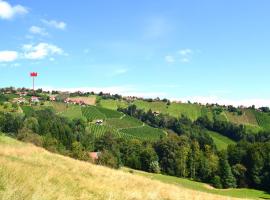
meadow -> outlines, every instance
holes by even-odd
[[[230,199],[232,200],[236,199],[190,189],[179,185],[166,183],[164,181],[154,180],[150,177],[127,173],[119,170],[115,170],[85,162],[76,160],[49,152],[41,148],[36,147],[30,144],[25,144],[4,136],[0,136],[0,200],[7,200],[38,199],[46,200],[65,199],[73,200],[80,199],[105,200],[109,199],[114,200],[160,200],[191,199],[226,200]]]

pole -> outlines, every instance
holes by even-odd
[[[35,77],[33,75],[33,93],[34,91],[34,79]]]

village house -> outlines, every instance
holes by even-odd
[[[88,154],[90,158],[91,158],[93,162],[96,162],[98,159],[101,153],[102,152],[89,152]]]
[[[35,96],[32,96],[31,98],[31,102],[34,103],[36,103],[40,102],[39,98]]]

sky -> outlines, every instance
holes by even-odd
[[[193,102],[244,105],[270,106],[270,95],[269,91],[270,81],[270,1],[266,0],[150,0],[112,0],[108,1],[94,0],[48,0],[44,1],[28,0],[0,0],[0,87],[12,86],[17,87],[31,87],[32,81],[28,74],[33,71],[39,74],[36,80],[36,86],[45,89],[76,90],[117,93],[127,96],[132,95],[143,97],[157,97],[185,101],[189,100]]]

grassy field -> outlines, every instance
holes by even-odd
[[[249,197],[252,198],[264,197],[266,198],[270,196],[260,191],[252,190],[220,190],[208,189],[201,184],[194,182],[190,183],[178,178],[140,172],[136,172],[132,174],[121,170],[115,170],[85,162],[80,161],[59,155],[50,153],[41,148],[36,147],[30,144],[25,144],[4,136],[0,136],[0,200],[28,200],[32,199],[53,200],[57,199],[78,200],[109,200],[176,200],[180,199],[193,200],[197,199],[218,200],[234,200],[238,199],[229,196]]]
[[[270,130],[270,115],[266,113],[256,112],[255,111],[253,112],[259,125],[265,129],[266,130]]]
[[[121,132],[126,133],[126,134],[134,136],[143,140],[145,139],[148,140],[156,140],[160,138],[161,136],[165,136],[165,133],[160,129],[153,128],[149,126],[146,125],[138,128],[135,128],[121,129]]]
[[[70,119],[81,118],[83,118],[82,111],[81,112],[81,107],[77,105],[69,105],[67,109],[64,111],[60,113],[60,115],[66,117]]]
[[[102,107],[114,110],[117,110],[118,107],[124,108],[128,106],[128,103],[126,101],[122,101],[109,99],[104,99],[100,100],[100,101],[98,105]]]
[[[102,113],[94,106],[88,106],[86,107],[82,107],[82,112],[83,116],[85,116],[87,120],[92,121],[96,119],[104,119],[107,117]]]
[[[139,175],[150,178],[153,180],[158,180],[162,182],[176,185],[182,187],[190,189],[209,193],[221,195],[240,198],[245,199],[270,199],[270,194],[266,193],[267,192],[257,190],[249,189],[216,189],[204,183],[193,181],[187,179],[170,176],[160,174],[156,174],[144,172],[136,170],[132,170],[134,175]],[[123,168],[122,170],[126,172],[132,171],[130,170],[132,169],[127,168]],[[230,199],[229,197],[227,198]]]
[[[229,144],[235,144],[235,142],[229,138],[220,134],[216,132],[210,131],[208,131],[209,136],[210,135],[214,142],[217,147],[218,150],[226,149]]]
[[[119,118],[124,115],[120,112],[112,110],[105,108],[104,108],[97,106],[97,108],[96,106],[97,110],[104,114],[106,117],[107,118]]]
[[[143,123],[135,118],[133,118],[129,116],[125,116],[122,118],[111,118],[106,120],[106,124],[115,128],[120,129],[125,128],[129,128],[141,126],[143,125]]]
[[[241,115],[236,114],[238,113],[234,113],[226,111],[225,113],[229,121],[237,124],[246,124],[255,126],[259,125],[258,124],[255,116],[251,110],[245,109],[247,110],[243,110],[243,114]]]
[[[168,113],[173,116],[176,117],[178,117],[182,115],[186,116],[192,120],[194,121],[195,120],[202,115],[201,107],[200,105],[192,104],[186,104],[182,103],[182,104],[177,103],[173,103],[169,106],[168,111]]]

